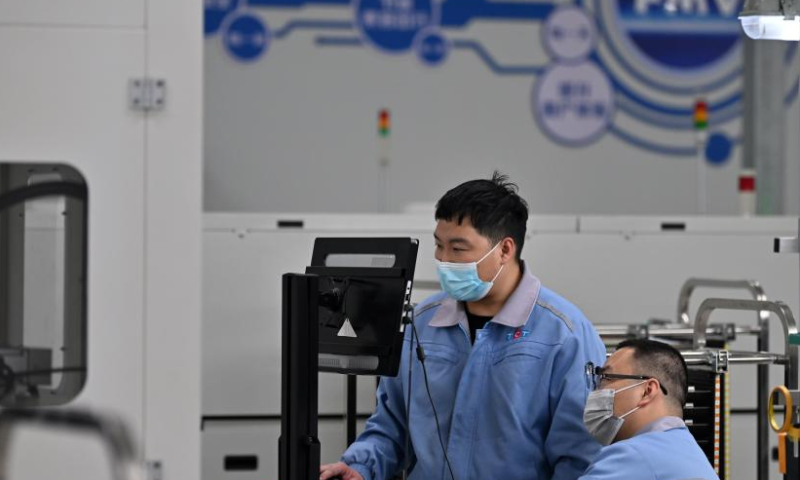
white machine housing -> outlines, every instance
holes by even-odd
[[[280,429],[280,355],[281,275],[287,272],[302,272],[310,261],[314,238],[325,236],[411,236],[421,240],[412,299],[417,302],[438,289],[433,259],[433,214],[427,213],[369,215],[289,214],[206,214],[204,223],[203,338],[203,475],[204,480],[276,478],[277,470],[277,442]],[[577,304],[594,324],[640,324],[653,317],[677,321],[678,290],[689,277],[760,280],[769,299],[785,301],[797,313],[798,258],[771,252],[775,236],[796,236],[797,218],[661,217],[532,216],[522,256],[543,283]],[[345,409],[344,376],[321,373],[319,401],[322,462],[336,461],[345,447],[345,430],[341,416]],[[755,415],[737,414],[732,418],[732,480],[755,478]],[[755,409],[755,366],[732,366],[731,380],[734,410]],[[369,377],[359,377],[358,410],[363,417],[374,411],[374,381]],[[224,470],[226,456],[256,455],[259,459],[257,470],[232,472]],[[747,292],[698,289],[689,306],[692,316],[703,298],[714,296],[747,298]],[[712,322],[755,325],[755,315],[725,312],[713,315]],[[773,323],[771,349],[780,352],[783,344],[778,322]],[[734,345],[741,350],[755,350],[755,338],[743,338]],[[771,381],[782,383],[782,370],[773,366]]]
[[[32,1],[0,0],[0,162],[65,163],[79,170],[88,184],[88,380],[82,392],[68,405],[120,416],[133,432],[143,460],[161,465],[153,471],[163,479],[199,479],[200,355],[200,252],[202,160],[202,2],[187,0],[40,0]],[[21,432],[12,449],[9,478],[109,478],[107,456],[98,440],[32,429]],[[143,111],[129,106],[129,84],[134,79],[158,78],[166,81],[166,101],[160,110]]]

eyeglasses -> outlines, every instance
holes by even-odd
[[[627,379],[638,380],[648,380],[653,379],[657,381],[662,392],[667,395],[667,390],[659,380],[653,376],[637,375],[629,375],[621,374],[605,373],[603,367],[595,366],[591,361],[585,365],[585,370],[587,382],[587,387],[595,391],[604,381],[611,380]]]

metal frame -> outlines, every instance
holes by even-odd
[[[797,324],[788,306],[782,302],[751,300],[710,298],[702,303],[698,309],[695,325],[694,349],[703,349],[706,345],[706,330],[713,312],[719,310],[753,311],[758,312],[761,319],[764,312],[771,312],[780,320],[783,328],[785,345],[783,357],[766,353],[748,354],[740,356],[741,363],[759,363],[757,385],[758,392],[757,403],[758,414],[757,421],[758,440],[757,438],[758,479],[767,479],[769,474],[769,454],[768,449],[769,441],[768,404],[770,392],[767,369],[769,364],[784,365],[785,386],[796,390],[798,381],[798,347],[790,344],[790,337],[798,333]],[[759,348],[761,349],[761,337],[759,337]]]
[[[84,190],[83,198],[65,196],[64,251],[64,335],[63,366],[68,367],[86,367],[88,356],[87,342],[88,322],[88,220],[88,192]],[[75,398],[86,382],[86,374],[83,375],[63,375],[59,384],[53,392],[59,397]],[[61,169],[62,178],[67,182],[74,182],[85,185],[80,173],[72,169]]]
[[[691,360],[703,364],[716,356],[717,367],[722,366],[719,356],[723,351],[711,351],[706,349],[706,337],[711,314],[718,310],[732,310],[757,312],[761,326],[759,336],[759,352],[726,352],[724,363],[754,364],[758,365],[758,406],[757,429],[758,433],[757,446],[757,470],[759,479],[769,479],[769,433],[768,414],[769,382],[768,371],[769,365],[784,365],[784,379],[788,388],[797,388],[798,356],[798,347],[789,343],[790,336],[798,333],[797,324],[791,311],[785,303],[762,300],[749,300],[718,298],[708,298],[700,304],[694,326],[693,344],[694,352],[683,352],[688,364]],[[770,317],[772,312],[781,322],[785,339],[784,355],[779,355],[766,352],[767,348],[762,349],[763,332],[768,332],[768,328],[764,323],[768,322]]]
[[[781,470],[784,474],[785,479],[794,479],[800,477],[800,454],[798,454],[798,443],[794,444],[794,453],[787,453],[789,439],[779,433],[779,461],[783,462]],[[800,253],[800,223],[798,229],[798,236],[791,238],[775,238],[773,250],[777,253]],[[786,339],[787,348],[794,348],[794,365],[796,371],[797,363],[797,349],[800,342],[797,342],[798,338],[798,334],[796,328],[792,333],[787,332]],[[792,395],[798,392],[797,387],[797,372],[783,387],[784,393],[787,387],[792,388],[791,385],[794,385]],[[800,415],[800,411],[796,412],[791,412],[787,403],[787,410],[785,415]],[[771,406],[768,406],[768,410],[771,422]],[[772,394],[770,394],[770,405],[773,401]],[[800,425],[800,418],[797,418],[797,425]],[[792,460],[787,462],[789,455]],[[783,459],[781,459],[781,451],[783,454]]]
[[[708,288],[742,290],[746,290],[753,296],[754,300],[766,301],[767,297],[763,288],[757,280],[730,280],[703,278],[689,278],[682,286],[679,293],[677,311],[677,320],[675,324],[666,321],[643,324],[601,325],[596,327],[599,334],[604,337],[628,337],[633,336],[641,338],[658,337],[684,338],[691,341],[696,333],[689,314],[689,305],[691,297],[697,288]],[[730,325],[713,325],[707,326],[706,334],[718,336],[732,340],[738,335],[758,335],[758,351],[765,351],[769,349],[769,312],[757,312],[758,324],[754,327]]]
[[[733,299],[709,298],[704,301],[698,310],[695,326],[694,349],[704,349],[706,345],[706,331],[711,313],[717,310],[731,310],[760,312],[767,311],[775,314],[782,324],[785,337],[784,358],[777,357],[775,363],[785,365],[785,378],[786,386],[791,389],[796,389],[798,382],[797,374],[798,370],[798,347],[789,343],[790,335],[798,334],[797,324],[789,307],[784,302]],[[758,356],[760,360],[753,363],[760,363],[761,360],[767,360]]]
[[[681,338],[688,340],[692,340],[694,335],[694,327],[675,327],[668,325],[630,324],[632,325],[596,325],[595,328],[601,337],[610,338],[625,338],[634,337],[638,338],[661,337]],[[709,325],[706,330],[706,335],[718,337],[723,337],[729,340],[735,339],[737,335],[759,335],[763,332],[760,327],[742,327],[731,324]]]
[[[12,397],[0,398],[1,405],[15,407],[57,405],[62,404],[78,395],[86,381],[87,293],[88,221],[88,195],[84,177],[74,168],[61,164],[35,164],[19,163],[0,165],[0,306],[7,305],[6,309],[0,308],[0,347],[5,347],[8,351],[19,350],[23,363],[29,354],[22,335],[25,315],[23,310],[24,288],[25,201],[51,196],[64,197],[64,252],[63,359],[63,368],[49,368],[52,373],[63,372],[60,383],[50,390],[51,395],[43,395],[36,398]],[[62,179],[29,185],[30,177],[40,173],[57,173]]]
[[[768,450],[769,434],[769,427],[766,419],[769,371],[769,365],[762,363],[757,366],[757,383],[758,387],[757,400],[757,455],[759,459],[757,466],[757,479],[762,480],[767,480],[769,476],[769,454]],[[761,284],[754,280],[727,280],[692,278],[685,282],[679,294],[678,311],[678,321],[684,324],[689,325],[689,299],[696,288],[703,287],[722,289],[745,289],[758,301],[768,301],[767,297]],[[750,332],[757,335],[757,348],[759,352],[765,352],[769,350],[769,311],[757,311],[757,327]],[[729,359],[734,361],[735,357]]]
[[[703,287],[721,289],[744,289],[751,293],[753,299],[758,300],[766,301],[767,297],[759,282],[752,280],[728,280],[701,278],[690,278],[682,286],[679,294],[678,307],[678,323],[687,326],[692,324],[689,314],[689,302],[692,295],[697,288]],[[759,320],[766,320],[769,314],[763,312],[759,312]]]
[[[125,424],[120,420],[83,411],[56,409],[7,409],[0,411],[0,479],[8,479],[7,471],[9,462],[8,455],[14,431],[21,425],[27,424],[67,430],[93,433],[99,436],[108,449],[111,455],[111,463],[114,480],[143,480],[145,477],[135,444]]]
[[[4,209],[0,207],[0,345],[9,348],[21,348],[23,341],[23,320],[24,316],[23,293],[25,220],[24,215],[24,204],[17,204]],[[0,168],[0,196],[18,188],[26,186],[28,175],[24,165],[16,164],[2,164]]]

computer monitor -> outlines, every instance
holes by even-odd
[[[349,374],[396,375],[399,369],[404,329],[403,319],[409,313],[412,283],[419,241],[409,238],[318,238],[315,244],[311,265],[305,274],[284,274],[282,288],[282,353],[281,436],[279,440],[279,477],[283,480],[314,480],[319,477],[320,445],[317,434],[318,406],[318,370]]]
[[[399,368],[405,326],[402,320],[411,310],[411,292],[419,240],[408,238],[317,238],[315,243],[311,264],[306,270],[307,274],[317,274],[320,297],[319,310],[319,371],[339,373],[396,376]]]

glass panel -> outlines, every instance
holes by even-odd
[[[86,187],[82,176],[74,169],[65,165],[0,163],[0,406],[37,406],[66,404],[77,395],[85,382],[86,336]]]

